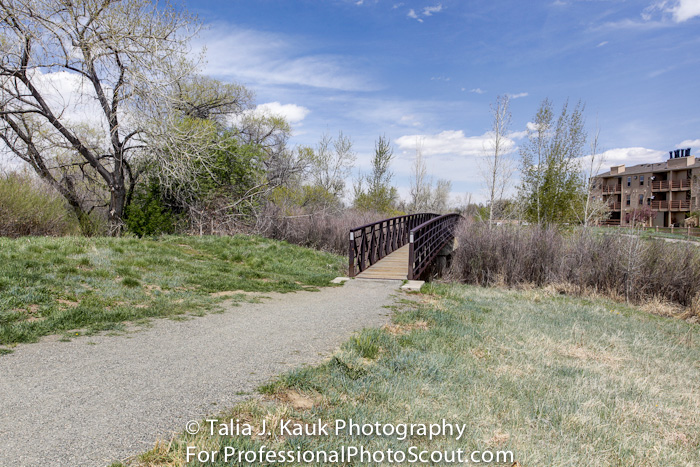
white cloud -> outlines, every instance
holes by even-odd
[[[508,94],[509,98],[512,99],[516,99],[526,97],[530,94],[527,92],[522,92],[520,93],[512,94]]]
[[[270,116],[276,116],[283,117],[288,123],[292,124],[301,122],[310,112],[309,108],[292,104],[282,104],[279,102],[271,102],[267,103],[261,104],[256,107],[256,112],[259,113]]]
[[[667,153],[665,151],[661,151],[640,147],[631,147],[627,148],[618,148],[607,150],[601,154],[603,162],[601,168],[601,172],[609,171],[610,167],[624,164],[628,167],[640,164],[649,163],[663,162]],[[590,155],[582,158],[583,164],[590,164]]]
[[[448,130],[435,134],[415,134],[402,136],[395,140],[395,144],[403,152],[398,155],[405,162],[396,164],[395,169],[399,175],[409,176],[417,144],[420,144],[430,175],[437,179],[441,178],[449,180],[455,183],[466,183],[473,186],[481,181],[480,164],[489,147],[492,136],[490,132],[476,136],[466,136],[463,131]],[[510,138],[506,142],[509,153],[515,148],[514,142]]]
[[[423,124],[421,122],[417,120],[416,116],[411,114],[412,115],[404,115],[400,118],[399,123],[403,125],[408,125],[412,126],[417,127],[421,126]]]
[[[475,89],[471,89],[470,92],[479,94],[483,94],[487,92],[486,91],[481,89],[482,88],[473,88]]]
[[[416,19],[421,22],[422,22],[422,18],[421,20],[418,15],[415,11],[414,9],[410,9],[408,13],[407,12],[407,16],[411,18]]]
[[[435,6],[429,7],[425,7],[423,11],[423,15],[426,16],[432,16],[433,13],[437,13],[441,11],[442,11],[443,7],[442,4],[438,4]]]
[[[520,139],[526,137],[528,132],[526,130],[522,130],[524,131],[511,132],[508,136],[511,140]]]
[[[603,41],[599,43],[596,47],[602,47],[608,44],[608,41]]]
[[[593,28],[599,30],[611,30],[615,31],[620,30],[650,30],[669,27],[671,24],[670,22],[646,20],[640,21],[627,18],[619,21],[603,23],[600,27]]]
[[[674,19],[677,23],[684,22],[695,17],[700,16],[700,1],[696,0],[679,0],[676,6],[665,11],[672,13]]]
[[[676,2],[671,2],[665,1],[654,4],[649,8],[662,9],[665,13],[669,13],[673,16],[673,20],[677,23],[682,23],[698,16],[700,16],[700,2],[697,0],[679,0]]]
[[[301,40],[285,35],[238,28],[229,24],[217,23],[210,26],[195,43],[195,52],[206,51],[207,60],[203,73],[225,79],[232,79],[257,86],[266,85],[291,86],[295,85],[349,91],[363,91],[376,89],[369,78],[358,73],[346,57],[335,55],[320,55],[305,52],[308,47]]]
[[[417,13],[414,9],[410,9],[407,14],[408,17],[416,20],[422,23],[423,21],[422,17],[429,17],[434,15],[432,14],[442,12],[443,8],[442,4],[436,4],[438,5],[425,7],[421,13]],[[393,7],[396,8],[396,5]]]
[[[530,131],[534,132],[538,130],[538,128],[539,128],[537,124],[533,122],[529,122],[526,124],[526,128]]]
[[[692,147],[690,148],[696,147],[694,148],[700,149],[700,139],[697,139],[693,140],[685,140],[680,143],[675,147],[678,148],[685,148]]]
[[[392,9],[397,9],[405,5],[402,2],[400,3],[393,4]]]
[[[37,76],[34,81],[55,114],[60,115],[60,120],[76,123],[88,123],[95,124],[101,122],[106,123],[92,86],[85,78],[78,74],[65,71],[46,73],[36,70]],[[104,90],[108,93],[112,91],[109,89]]]
[[[466,136],[462,130],[448,130],[432,135],[408,135],[402,136],[396,139],[396,143],[400,149],[409,152],[415,150],[417,141],[421,144],[423,154],[428,157],[445,155],[452,156],[483,156],[485,150],[488,146],[492,136],[490,132],[477,136]],[[508,138],[506,142],[506,147],[508,151],[512,150],[514,142]]]
[[[661,0],[653,3],[645,8],[641,13],[641,21],[627,18],[623,20],[604,24],[601,28],[610,29],[652,29],[671,26],[675,23],[681,23],[696,17],[700,17],[700,1],[696,0]]]

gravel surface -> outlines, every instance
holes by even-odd
[[[154,320],[151,328],[121,336],[99,336],[81,337],[69,342],[45,340],[39,343],[19,346],[14,353],[0,357],[0,466],[101,466],[149,450],[158,439],[168,439],[173,433],[183,431],[186,422],[214,414],[246,398],[241,392],[253,393],[260,384],[293,367],[320,361],[357,330],[386,323],[391,311],[383,306],[393,303],[401,281],[351,280],[341,287],[289,294],[272,294],[262,303],[228,307],[225,313],[208,315],[186,321]]]

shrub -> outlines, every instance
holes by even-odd
[[[275,205],[270,204],[266,209],[265,213],[258,217],[258,232],[270,238],[283,240],[296,244],[344,255],[348,253],[349,235],[349,229],[386,218],[386,215],[375,212],[359,211],[350,209],[341,211],[306,213],[300,208],[291,211],[287,209],[283,211]]]
[[[498,285],[512,286],[559,284],[572,284],[579,293],[590,290],[637,302],[656,297],[689,307],[700,294],[700,250],[682,243],[669,243],[659,240],[644,240],[638,236],[615,233],[598,234],[588,229],[564,231],[551,227],[534,226],[524,227],[502,226],[490,229],[484,223],[464,222],[457,231],[458,246],[450,271],[452,277],[461,281],[485,286]]]
[[[135,193],[134,198],[127,208],[125,215],[125,223],[128,230],[139,237],[175,233],[179,217],[168,207],[164,203],[160,188],[158,184],[152,182]]]
[[[0,174],[0,236],[16,237],[30,235],[39,235],[58,236],[77,233],[78,229],[77,219],[67,206],[63,198],[46,184],[27,174],[19,173]]]

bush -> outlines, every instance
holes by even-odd
[[[259,220],[257,228],[258,232],[270,238],[287,241],[294,244],[310,247],[347,256],[349,243],[349,229],[386,218],[382,213],[359,211],[350,209],[346,210],[329,212],[305,213],[302,208],[290,211],[289,208],[282,211],[278,206],[270,204],[263,215],[259,216]]]
[[[132,201],[129,205],[126,210],[124,221],[128,230],[139,237],[175,233],[179,218],[176,213],[164,204],[160,188],[157,183],[151,182],[147,186],[136,192]]]
[[[0,236],[16,237],[31,235],[61,236],[78,232],[78,224],[74,213],[69,210],[63,197],[41,181],[27,174],[18,173],[0,174]]]
[[[700,250],[682,243],[669,243],[659,240],[645,240],[636,235],[610,234],[598,234],[588,229],[576,229],[572,231],[562,231],[552,227],[533,226],[527,227],[502,226],[489,229],[486,224],[466,221],[457,230],[458,247],[449,274],[459,281],[486,286],[497,285],[513,286],[559,284],[570,284],[580,293],[590,290],[638,302],[654,297],[660,298],[688,307],[700,296]]]

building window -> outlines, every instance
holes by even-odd
[[[630,206],[631,203],[630,198],[631,195],[628,194],[626,197],[626,205],[629,206]]]
[[[643,205],[643,202],[644,196],[645,195],[641,194],[640,193],[638,203],[639,205]]]
[[[651,198],[647,198],[647,205],[650,206],[651,206]]]
[[[643,186],[644,184],[644,175],[640,175],[640,186]]]
[[[630,187],[631,185],[631,177],[627,177],[627,186]]]

